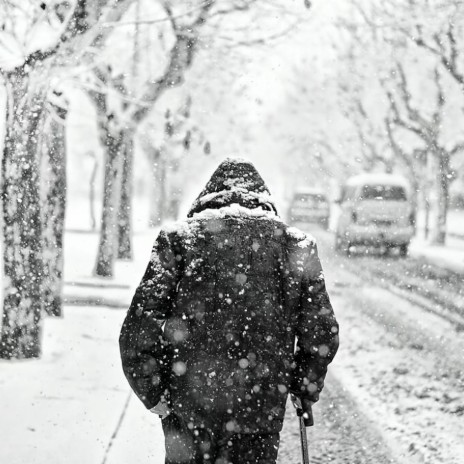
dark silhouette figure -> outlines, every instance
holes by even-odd
[[[266,185],[252,164],[242,160],[228,159],[221,163],[191,208],[187,219],[168,230],[161,230],[155,243],[148,267],[136,292],[121,331],[120,344],[124,372],[131,386],[146,407],[161,415],[166,444],[166,463],[265,464],[275,463],[287,397],[290,392],[298,396],[306,410],[319,399],[327,369],[338,348],[338,327],[325,287],[324,279],[314,240],[299,230],[288,226],[279,218]]]

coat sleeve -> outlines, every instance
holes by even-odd
[[[339,328],[326,289],[324,277],[318,256],[316,244],[312,244],[305,254],[304,264],[296,331],[297,341],[295,356],[295,367],[291,391],[299,396],[303,402],[318,402],[319,394],[323,388],[328,365],[334,357],[338,348],[339,341],[338,332]]]
[[[123,371],[131,387],[145,406],[149,409],[156,405],[159,401],[166,388],[169,388],[169,380],[171,368],[172,348],[163,335],[162,325],[171,312],[178,280],[177,264],[176,255],[166,234],[161,231],[153,247],[151,258],[144,275],[136,291],[122,327],[119,341]]]

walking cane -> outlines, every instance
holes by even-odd
[[[308,410],[305,417],[300,398],[296,397],[293,394],[291,398],[296,409],[297,415],[299,419],[299,423],[302,455],[303,464],[309,464],[309,458],[308,443],[306,429],[307,426],[313,426],[314,424],[313,416],[311,406]]]

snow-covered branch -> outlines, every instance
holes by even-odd
[[[214,0],[204,2],[197,17],[191,24],[185,25],[179,25],[169,6],[165,5],[165,11],[170,19],[175,37],[175,43],[171,49],[168,63],[162,76],[149,84],[143,100],[149,103],[154,104],[165,90],[180,85],[183,81],[185,71],[192,63],[193,56],[196,51],[198,43],[199,30],[205,24],[210,10],[214,4]],[[144,119],[150,110],[146,107],[136,109],[132,116],[133,122],[137,124]]]
[[[11,73],[18,69],[33,65],[37,62],[42,62],[51,56],[63,55],[67,57],[79,53],[88,46],[100,47],[110,33],[100,26],[102,21],[119,21],[134,0],[76,0],[75,2],[63,1],[54,1],[38,3],[30,2],[29,9],[11,11],[2,6],[15,21],[10,21],[10,27],[0,31],[0,70]]]

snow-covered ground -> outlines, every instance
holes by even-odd
[[[462,377],[464,345],[452,324],[407,303],[385,291],[369,286],[361,286],[353,281],[350,286],[344,288],[334,299],[341,325],[345,349],[341,350],[334,363],[332,373],[342,381],[344,387],[353,396],[360,407],[390,445],[398,462],[461,463],[464,459],[464,445],[461,434],[464,409],[464,388]]]
[[[424,236],[423,217],[419,216],[418,231],[417,236],[413,242],[411,248],[411,253],[415,256],[424,257],[436,264],[464,274],[464,211],[460,210],[451,210],[448,215],[447,229],[448,235],[446,241],[446,247],[440,246],[433,246],[428,243]]]
[[[341,347],[327,381],[327,388],[315,409],[316,427],[309,432],[313,462],[326,462],[391,463],[461,464],[464,460],[461,432],[464,409],[463,354],[462,338],[450,322],[423,310],[369,281],[363,281],[351,270],[362,264],[332,254],[329,234],[320,233],[320,249],[334,306],[341,325]],[[136,228],[134,262],[117,262],[115,279],[110,280],[91,277],[98,237],[96,233],[70,232],[66,233],[65,305],[64,318],[44,320],[44,354],[39,361],[0,361],[0,434],[3,444],[0,448],[0,462],[12,464],[72,463],[119,464],[130,462],[161,464],[164,460],[163,439],[159,419],[148,412],[130,392],[120,366],[118,343],[119,330],[126,308],[145,267],[156,231],[144,230],[141,226]],[[297,420],[290,406],[282,437],[279,464],[298,463],[300,458]]]
[[[451,237],[447,239],[448,243],[447,246],[431,245],[424,239],[418,238],[412,241],[410,251],[413,256],[422,257],[433,263],[451,270],[464,274],[464,240]]]
[[[438,311],[428,311],[428,307],[412,302],[385,289],[383,279],[374,275],[369,279],[364,271],[391,267],[396,274],[407,268],[406,273],[412,275],[414,265],[402,267],[403,260],[375,258],[368,260],[362,257],[347,258],[330,254],[326,234],[320,233],[320,248],[326,251],[325,270],[332,299],[341,327],[341,349],[334,362],[331,372],[341,383],[346,391],[354,400],[362,414],[370,420],[392,452],[393,462],[410,463],[439,463],[456,464],[464,462],[464,446],[462,440],[462,429],[464,409],[464,346],[461,335],[463,326],[452,318],[446,319],[446,308],[431,308]],[[457,280],[454,289],[457,301],[462,301],[462,286]],[[428,277],[424,271],[422,277],[424,288],[428,285]],[[423,256],[434,263],[434,256],[426,251]],[[458,318],[464,317],[464,307],[460,305]],[[416,266],[422,269],[422,261],[418,261]],[[445,265],[446,253],[441,260]],[[437,309],[443,310],[443,317]]]
[[[129,397],[129,389],[120,366],[118,343],[119,332],[125,311],[102,306],[86,306],[78,305],[79,298],[100,297],[100,304],[104,304],[105,300],[117,301],[122,307],[128,307],[133,290],[142,274],[149,255],[155,231],[135,236],[135,255],[140,258],[132,262],[117,262],[115,279],[110,280],[91,277],[98,240],[96,233],[67,233],[65,243],[66,266],[65,271],[65,299],[72,300],[76,305],[65,305],[63,318],[47,318],[44,322],[43,356],[40,360],[20,361],[1,361],[0,376],[0,434],[3,444],[0,448],[0,462],[21,464],[32,463],[102,463],[113,434]],[[155,433],[159,426],[157,418],[143,416],[144,407],[140,407],[140,423],[133,427],[135,433],[151,422]],[[133,397],[131,407],[138,409],[138,405]],[[148,455],[142,458],[137,462],[149,462]],[[147,452],[155,453],[155,449],[146,448]],[[130,450],[133,457],[138,448]],[[126,414],[131,417],[131,408]],[[149,437],[149,429],[144,436]],[[118,460],[108,462],[128,462]]]

